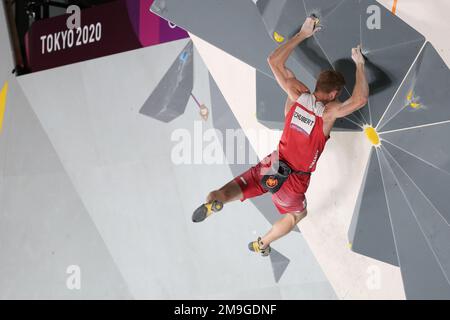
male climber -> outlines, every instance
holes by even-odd
[[[257,164],[218,190],[210,192],[206,199],[206,203],[199,207],[194,213],[192,218],[194,222],[201,222],[215,212],[220,211],[225,203],[237,200],[243,201],[263,194],[269,191],[272,193],[272,201],[283,217],[277,221],[266,235],[249,244],[249,249],[266,257],[270,254],[270,243],[288,234],[307,214],[305,193],[308,189],[311,174],[315,169],[318,160],[323,151],[336,119],[349,115],[366,105],[369,93],[369,88],[365,74],[365,60],[361,52],[360,45],[352,49],[351,56],[356,65],[356,81],[351,98],[343,102],[337,100],[345,84],[344,77],[338,72],[331,70],[321,72],[317,81],[315,91],[311,94],[307,87],[297,79],[285,64],[293,50],[306,39],[314,35],[321,28],[316,26],[318,19],[309,16],[304,23],[300,31],[286,43],[278,47],[268,58],[268,62],[278,83],[288,96],[285,106],[285,123],[283,133],[277,150]]]

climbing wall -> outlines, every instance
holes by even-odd
[[[350,57],[352,47],[361,44],[366,60],[366,68],[371,92],[367,105],[353,114],[336,122],[335,130],[358,131],[365,135],[373,145],[360,190],[349,232],[350,247],[356,252],[401,267],[407,298],[450,298],[450,284],[449,205],[448,201],[450,150],[442,137],[449,134],[449,70],[430,43],[422,35],[374,0],[270,0],[248,1],[232,0],[224,2],[215,1],[187,3],[180,0],[154,2],[153,11],[250,65],[256,69],[257,115],[259,121],[268,127],[281,129],[283,120],[282,108],[273,107],[284,103],[285,95],[278,87],[266,63],[267,56],[278,45],[283,43],[299,30],[299,21],[313,14],[319,18],[323,30],[300,46],[288,61],[288,65],[302,82],[311,88],[319,71],[325,68],[332,68],[345,74],[347,84],[341,99],[348,98],[353,88],[355,67]],[[252,39],[244,44],[241,39]],[[381,23],[375,24],[373,17]]]

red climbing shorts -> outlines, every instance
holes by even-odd
[[[307,205],[305,193],[309,185],[310,175],[304,175],[292,174],[282,186],[275,194],[272,194],[272,202],[281,214],[302,212],[306,209]],[[276,151],[265,158],[260,162],[239,176],[234,179],[240,187],[243,194],[241,201],[259,196],[268,192],[260,185],[261,179],[271,167],[272,163],[278,155]]]

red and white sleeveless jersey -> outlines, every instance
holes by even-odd
[[[283,133],[278,148],[280,159],[286,162],[292,169],[297,171],[312,172],[315,170],[317,162],[324,149],[325,145],[329,138],[324,135],[323,130],[323,121],[322,117],[325,107],[321,102],[316,101],[316,97],[312,94],[302,94],[295,103],[291,106],[290,110],[286,116]]]

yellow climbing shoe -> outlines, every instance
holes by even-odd
[[[260,253],[263,257],[269,256],[269,255],[271,251],[271,247],[269,246],[265,247],[267,248],[262,249],[263,244],[261,240],[261,237],[257,237],[259,238],[255,241],[249,243],[248,246],[249,250],[256,253]]]
[[[215,200],[214,201],[204,204],[203,204],[195,210],[192,216],[192,221],[196,223],[199,222],[203,221],[208,217],[214,212],[218,212],[222,210],[223,208],[223,203],[219,201]]]

